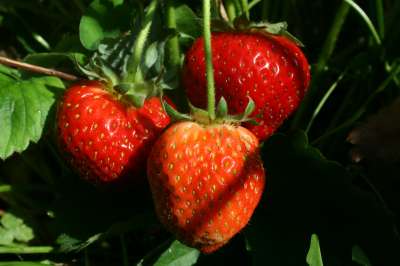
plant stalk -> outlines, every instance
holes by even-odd
[[[6,65],[8,66],[17,68],[22,69],[26,71],[53,76],[55,76],[65,80],[71,81],[75,81],[79,79],[78,77],[73,75],[52,69],[46,68],[39,66],[26,63],[18,61],[1,56],[0,57],[0,64]]]
[[[215,112],[215,92],[214,77],[212,60],[211,37],[211,30],[210,26],[211,16],[211,0],[203,0],[203,32],[205,52],[206,66],[207,91],[208,101],[208,111],[209,117],[211,121],[215,120],[216,115]]]
[[[247,0],[241,0],[241,5],[245,15],[248,20],[250,18],[249,9],[249,5]]]
[[[179,43],[178,36],[173,36],[168,42],[168,49],[169,55],[168,59],[170,67],[174,68],[175,69],[179,69],[180,63],[180,48]],[[173,0],[166,0],[166,2],[167,24],[168,28],[175,29],[177,28],[176,21],[175,7],[174,5],[175,1]]]
[[[343,0],[337,12],[330,30],[327,37],[324,42],[322,49],[319,55],[318,60],[313,72],[313,78],[309,90],[294,117],[292,124],[292,128],[300,128],[311,102],[315,96],[317,92],[320,75],[326,70],[327,63],[331,56],[336,46],[337,40],[348,14],[350,6],[346,2],[346,0]]]
[[[125,82],[140,82],[142,78],[142,74],[139,68],[145,44],[149,35],[154,13],[158,4],[158,0],[152,0],[148,7],[147,11],[145,15],[143,26],[134,43],[131,57],[128,59],[127,68],[127,72],[123,80]]]
[[[54,248],[50,246],[3,246],[5,247],[0,247],[0,254],[41,254],[53,252]]]

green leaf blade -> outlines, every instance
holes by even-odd
[[[310,248],[309,249],[306,259],[308,265],[313,266],[323,266],[322,256],[321,253],[318,236],[315,234],[313,234],[311,238]]]
[[[36,142],[40,139],[48,113],[55,100],[54,94],[50,88],[60,89],[65,87],[59,78],[51,77],[40,77],[23,80],[16,80],[12,81],[0,79],[0,125],[2,129],[0,133],[0,158],[4,160],[16,152],[21,152],[26,149],[31,141]]]
[[[159,258],[154,265],[157,266],[188,266],[193,265],[196,263],[200,253],[197,249],[191,248],[184,245],[178,241],[174,241],[170,246]]]

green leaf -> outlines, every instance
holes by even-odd
[[[86,49],[95,50],[103,39],[109,37],[117,37],[123,32],[128,30],[130,25],[132,8],[125,4],[123,0],[95,0],[90,5],[86,13],[82,18],[80,23],[79,30],[80,39],[82,44]]]
[[[18,78],[20,77],[20,73],[16,70],[12,68],[7,67],[1,64],[0,65],[0,82],[2,78],[3,80],[7,79],[12,80],[14,78]]]
[[[318,236],[315,234],[313,234],[311,238],[311,241],[308,253],[306,259],[308,265],[313,266],[323,266],[323,263],[321,253]]]
[[[153,42],[152,44],[148,46],[145,53],[144,62],[145,66],[149,69],[156,63],[158,56],[158,46],[157,42]]]
[[[34,238],[33,232],[31,228],[24,224],[23,220],[17,217],[10,213],[6,213],[1,217],[0,224],[1,222],[0,233],[0,244],[5,245],[11,245],[14,241],[24,242],[28,242]]]
[[[176,17],[177,31],[185,36],[189,36],[194,39],[200,36],[201,36],[202,32],[201,19],[197,17],[195,13],[186,5],[180,5],[175,9]]]
[[[352,251],[352,261],[353,261],[363,266],[372,266],[371,262],[370,261],[364,252],[360,247],[356,245],[357,246],[353,246]]]
[[[353,246],[353,240],[361,236],[368,235],[368,240],[363,239],[370,248],[389,255],[393,241],[393,222],[391,217],[380,204],[372,192],[360,189],[351,182],[355,179],[345,167],[334,161],[328,160],[315,148],[310,145],[306,135],[302,132],[297,132],[289,135],[275,134],[264,143],[261,153],[266,173],[266,185],[262,200],[247,227],[245,233],[251,247],[251,255],[255,265],[303,265],[305,260],[304,250],[308,249],[309,245],[308,236],[315,232],[322,238],[330,254],[324,259],[324,263],[331,264],[330,258],[342,265],[350,264],[350,256],[344,258],[341,254],[346,254]]]
[[[174,241],[170,246],[159,258],[154,265],[157,266],[188,266],[193,265],[197,262],[200,252],[196,249],[188,247],[178,241]]]
[[[60,89],[65,87],[59,78],[51,77],[38,77],[24,80],[16,79],[11,80],[2,78],[0,73],[0,124],[2,129],[0,132],[0,159],[6,159],[15,152],[21,152],[26,149],[31,141],[36,142],[40,139],[47,116],[50,109],[55,100],[54,95],[54,89]]]

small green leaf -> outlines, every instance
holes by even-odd
[[[57,77],[38,77],[24,80],[16,79],[12,80],[0,78],[0,125],[2,129],[0,132],[0,158],[5,159],[15,152],[23,152],[28,146],[30,141],[36,142],[40,139],[42,132],[49,110],[55,100],[54,94],[56,90],[64,88],[64,84]]]
[[[178,32],[191,37],[194,39],[200,36],[201,36],[202,32],[201,19],[197,17],[195,13],[186,5],[180,5],[175,9],[176,17],[176,22],[177,26],[176,28]]]
[[[363,266],[370,266],[372,265],[370,261],[364,252],[360,247],[356,245],[357,246],[353,246],[352,251],[352,261],[353,261]]]
[[[12,244],[14,239],[14,237],[11,231],[7,230],[2,227],[0,227],[0,245],[2,245],[7,246]]]
[[[306,259],[308,265],[313,266],[323,266],[323,263],[320,248],[318,236],[315,234],[313,234],[311,238],[311,241],[308,253]]]
[[[154,264],[156,266],[189,266],[193,265],[197,262],[200,252],[196,249],[188,247],[184,245],[178,241],[174,241],[170,246],[159,258]]]
[[[24,224],[23,220],[17,217],[10,213],[6,213],[1,217],[0,224],[1,222],[0,231],[0,244],[5,246],[12,245],[15,241],[24,242],[28,242],[34,238],[33,232],[31,228]]]
[[[223,118],[227,116],[228,114],[228,106],[226,101],[224,97],[221,97],[219,102],[217,106],[216,114],[218,118]]]
[[[95,0],[90,5],[86,13],[82,18],[79,27],[79,32],[81,43],[86,49],[95,50],[103,39],[109,37],[117,37],[123,32],[129,30],[131,19],[130,19],[132,8],[126,5],[123,0]]]
[[[150,69],[157,61],[158,55],[158,46],[157,42],[154,42],[148,46],[146,51],[145,53],[144,62],[146,67]]]

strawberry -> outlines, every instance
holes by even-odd
[[[138,108],[126,102],[121,101],[117,97],[106,90],[106,86],[102,83],[97,81],[82,81],[70,87],[66,92],[59,106],[57,123],[59,143],[71,164],[80,174],[85,179],[92,182],[101,184],[137,179],[144,179],[146,159],[152,144],[162,131],[170,122],[169,116],[164,111],[158,97],[152,97],[145,100],[142,107]]]
[[[264,140],[271,135],[298,106],[308,87],[310,78],[309,65],[305,56],[294,42],[283,36],[269,34],[238,32],[212,33],[212,51],[217,101],[222,96],[226,99],[230,111],[234,114],[241,113],[245,109],[249,96],[255,101],[256,107],[252,115],[259,125],[245,124],[260,140]],[[183,85],[191,103],[198,107],[206,108],[206,86],[204,44],[203,38],[198,38],[186,54],[182,78]]]
[[[214,251],[226,243],[247,224],[262,195],[265,179],[263,166],[258,153],[258,139],[248,130],[242,127],[228,124],[213,124],[203,125],[193,122],[178,122],[167,129],[156,142],[152,149],[148,161],[148,177],[152,192],[157,215],[167,229],[176,235],[178,239],[190,246],[198,248],[206,254]]]

